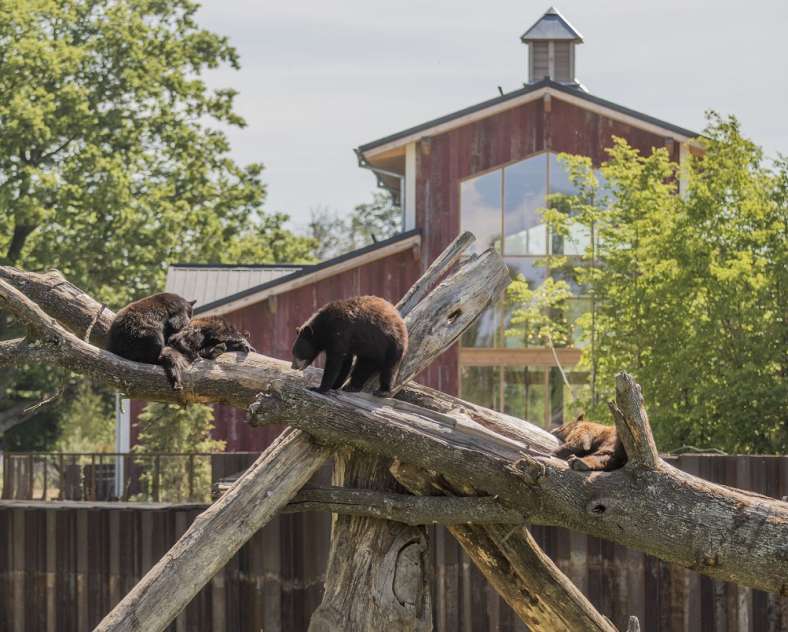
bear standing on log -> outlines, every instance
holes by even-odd
[[[292,368],[302,370],[311,364],[321,352],[325,351],[326,361],[319,392],[341,388],[350,373],[350,381],[344,390],[352,392],[359,392],[373,374],[379,373],[380,384],[374,395],[384,397],[390,396],[392,383],[407,347],[408,334],[404,321],[394,306],[382,298],[371,296],[362,296],[354,298],[330,302],[315,313],[297,330],[297,336],[292,349],[293,357]]]

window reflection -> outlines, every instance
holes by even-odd
[[[570,255],[584,255],[591,242],[590,230],[585,226],[570,219],[567,235],[552,235],[551,248],[553,254]],[[550,194],[577,195],[580,191],[570,180],[569,173],[564,164],[555,153],[549,155],[550,165]],[[572,213],[570,208],[570,218]]]
[[[505,348],[524,348],[535,345],[529,344],[529,340],[536,339],[536,333],[525,324],[516,321],[517,312],[523,310],[523,305],[507,298],[503,299],[502,313],[503,329],[506,333],[503,341]],[[507,258],[505,261],[509,270],[510,276],[513,280],[523,279],[527,284],[529,290],[535,290],[542,285],[547,277],[548,272],[544,265],[540,265],[539,259],[533,258]]]
[[[473,403],[495,410],[500,410],[500,368],[487,366],[466,366],[461,368],[461,392],[462,398]]]
[[[547,178],[547,153],[506,167],[503,171],[504,187],[503,212],[504,254],[513,256],[532,255],[545,255],[547,251],[547,228],[543,220],[541,210],[546,206]]]
[[[544,426],[546,396],[545,370],[531,367],[506,367],[503,374],[504,378],[504,395],[503,412],[529,421],[539,426]]]
[[[501,222],[501,189],[502,173],[499,169],[472,179],[463,181],[460,188],[461,222],[463,230],[470,230],[476,237],[475,252],[479,253],[491,247],[500,248]]]

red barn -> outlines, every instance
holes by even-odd
[[[685,159],[699,134],[588,93],[575,76],[575,49],[584,39],[556,10],[550,8],[521,38],[528,48],[528,81],[519,89],[365,144],[356,149],[360,165],[376,174],[380,186],[390,189],[403,208],[403,232],[392,238],[314,266],[172,266],[166,288],[199,300],[195,313],[222,315],[252,332],[253,343],[261,353],[287,359],[296,326],[326,301],[368,292],[396,301],[461,229],[476,233],[480,248],[498,247],[513,275],[522,274],[532,287],[545,279],[546,271],[534,264],[542,257],[579,254],[584,235],[563,240],[549,233],[538,211],[551,193],[572,191],[558,152],[586,155],[598,166],[617,135],[645,154],[663,146],[677,163]],[[573,393],[587,386],[588,376],[573,369],[581,352],[572,346],[557,349],[529,346],[528,341],[505,334],[512,308],[503,304],[491,307],[457,345],[445,353],[419,378],[423,383],[546,426],[562,422]],[[270,442],[274,429],[250,429],[241,412],[218,407],[216,436],[227,441],[227,450],[260,450]],[[587,301],[578,287],[570,313],[581,313]]]

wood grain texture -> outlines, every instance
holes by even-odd
[[[159,632],[165,629],[195,596],[225,565],[232,556],[294,496],[330,455],[330,451],[315,444],[309,436],[299,430],[288,430],[279,437],[255,462],[222,498],[201,514],[178,541],[102,621],[96,628],[96,632]]]
[[[533,453],[527,444],[490,432],[460,411],[436,413],[395,400],[383,401],[357,394],[317,394],[279,382],[257,400],[253,412],[257,420],[270,419],[304,429],[322,441],[392,457],[441,473],[453,484],[462,483],[488,495],[496,495],[511,506],[522,510],[533,524],[561,525],[638,549],[713,577],[783,594],[788,590],[788,503],[708,483],[660,462],[655,469],[630,464],[618,471],[586,474],[570,470],[565,461]]]

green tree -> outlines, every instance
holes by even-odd
[[[146,405],[138,420],[140,430],[137,443],[132,450],[137,455],[169,453],[210,453],[223,451],[226,442],[210,438],[213,427],[214,414],[212,407],[201,404],[192,404],[185,407],[180,405],[153,402]],[[210,458],[205,456],[159,456],[159,500],[170,502],[208,500],[210,496],[211,476]],[[147,490],[146,496],[151,497],[155,478],[155,468],[151,459],[141,458],[137,461],[143,468],[141,479]]]
[[[0,251],[0,262],[32,269],[58,268],[72,281],[114,308],[162,288],[167,262],[233,262],[238,256],[257,261],[310,260],[313,243],[284,230],[285,215],[265,215],[262,207],[265,196],[261,164],[238,165],[230,158],[228,141],[222,126],[244,127],[244,120],[234,112],[234,89],[209,90],[201,76],[205,70],[223,65],[238,68],[238,55],[226,38],[201,28],[196,19],[198,4],[189,0],[0,0]],[[34,398],[53,392],[64,377],[59,371],[32,369],[8,373],[0,379],[0,410],[10,410],[27,396]],[[57,435],[52,426],[59,416],[48,411],[15,430],[6,442],[23,448],[42,437]],[[0,316],[0,338],[20,332]]]
[[[662,148],[645,157],[618,139],[597,179],[587,158],[565,157],[580,195],[556,199],[544,215],[559,240],[584,232],[592,237],[583,257],[572,264],[574,276],[592,298],[594,308],[580,318],[590,342],[583,350],[583,364],[595,374],[596,398],[587,404],[601,417],[608,417],[601,404],[611,396],[616,371],[632,370],[642,384],[659,445],[663,450],[687,445],[721,448],[730,452],[785,452],[788,448],[788,420],[785,415],[788,336],[785,319],[788,309],[788,253],[786,223],[788,216],[788,166],[783,158],[769,165],[758,146],[742,137],[738,121],[711,113],[701,155],[691,159],[683,173]],[[678,183],[686,177],[687,191],[679,196]]]
[[[59,424],[60,435],[54,445],[55,450],[63,452],[115,452],[115,413],[112,400],[101,390],[93,387],[83,381],[75,386],[77,393],[67,402]]]
[[[319,207],[311,210],[311,216],[306,231],[314,244],[314,255],[321,260],[336,256],[394,236],[402,228],[402,210],[396,205],[388,192],[374,192],[372,202],[357,204],[347,218],[325,207]]]

